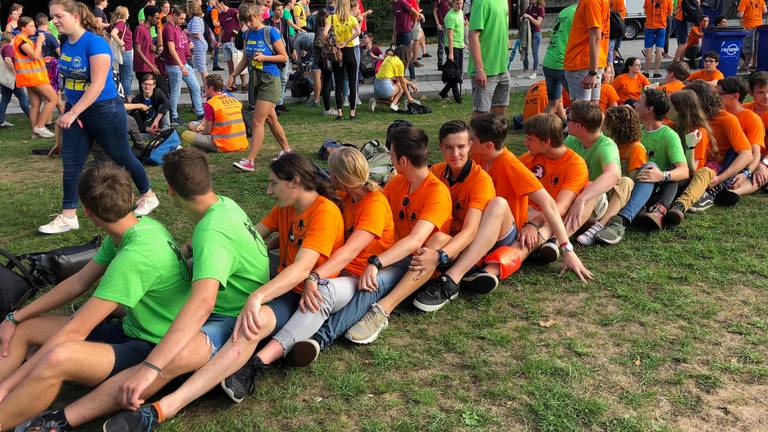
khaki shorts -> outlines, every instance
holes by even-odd
[[[489,112],[494,107],[505,107],[509,105],[510,89],[510,80],[508,72],[495,75],[487,76],[486,86],[482,89],[473,82],[472,94],[473,98],[473,111],[481,113]]]
[[[276,104],[280,100],[282,91],[280,77],[276,76],[257,70],[250,72],[249,88],[252,93],[253,99],[255,101],[264,101]]]
[[[592,216],[595,220],[601,219],[606,213],[610,199],[616,196],[619,200],[620,206],[619,208],[623,208],[628,202],[634,187],[634,181],[628,177],[623,176],[615,186],[609,191],[598,196],[597,201]]]

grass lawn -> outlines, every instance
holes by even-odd
[[[597,280],[583,285],[573,276],[557,277],[559,265],[525,266],[492,294],[481,297],[463,296],[437,313],[424,315],[407,304],[400,307],[376,344],[358,347],[339,341],[306,370],[275,366],[257,385],[256,394],[235,407],[217,387],[162,427],[161,431],[267,430],[327,431],[445,431],[449,430],[538,431],[768,431],[768,348],[768,249],[765,245],[768,195],[758,195],[744,199],[735,209],[714,208],[703,215],[693,216],[677,229],[650,235],[634,230],[618,245],[576,249]],[[0,132],[0,193],[4,198],[0,213],[0,246],[18,253],[81,243],[98,233],[93,224],[81,216],[81,230],[50,238],[38,235],[35,228],[61,209],[61,161],[30,155],[31,148],[43,146],[41,141],[29,141],[28,124],[18,117],[10,119],[18,126]],[[401,115],[362,112],[359,122],[335,122],[316,110],[297,105],[281,118],[294,149],[313,156],[324,139],[332,137],[360,145],[370,139],[383,139],[387,125]],[[266,194],[267,161],[279,148],[269,136],[255,174],[238,174],[230,165],[239,155],[212,155],[211,160],[216,192],[234,198],[257,222],[274,203]],[[165,224],[180,242],[190,239],[192,224],[170,201],[160,168],[147,168],[162,204],[152,215]],[[431,136],[432,162],[438,161],[437,130],[446,119],[469,116],[469,102],[461,106],[430,101],[433,114],[410,118]],[[59,406],[83,393],[78,386],[66,385]],[[522,152],[522,134],[511,133],[507,144],[517,155]],[[522,97],[516,96],[511,111],[520,112]],[[100,421],[83,429],[100,430]]]

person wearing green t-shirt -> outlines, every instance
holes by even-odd
[[[464,34],[465,22],[462,9],[463,5],[463,0],[453,0],[452,5],[452,9],[446,13],[444,20],[443,32],[445,38],[444,43],[448,61],[455,63],[460,74],[463,78],[463,62]],[[445,99],[449,90],[451,90],[456,103],[461,104],[461,95],[459,87],[459,83],[455,82],[445,83],[444,87],[439,93],[440,97]]]
[[[643,124],[641,142],[646,149],[648,162],[642,167],[637,175],[635,184],[628,202],[617,215],[611,218],[603,230],[594,235],[596,239],[609,244],[616,244],[622,240],[627,226],[637,217],[637,223],[645,227],[658,230],[662,227],[663,217],[676,195],[679,181],[688,179],[689,172],[683,148],[678,134],[663,122],[670,108],[670,101],[665,92],[655,89],[645,89],[635,107],[640,120]]]
[[[585,160],[589,173],[589,181],[582,191],[574,200],[564,218],[564,222],[569,233],[574,232],[590,219],[600,220],[607,209],[610,194],[618,194],[623,207],[631,191],[631,180],[627,183],[621,176],[621,166],[618,148],[614,141],[602,133],[601,129],[603,114],[598,106],[587,101],[574,101],[567,119],[569,135],[565,140],[565,145],[576,152]]]
[[[80,175],[78,193],[86,214],[107,236],[97,253],[83,268],[25,307],[7,315],[0,326],[0,423],[4,427],[12,427],[40,413],[52,403],[64,381],[72,381],[92,386],[141,363],[165,335],[190,294],[190,274],[178,248],[167,230],[158,222],[146,216],[139,219],[132,214],[134,203],[131,178],[125,170],[110,162],[91,167]],[[98,287],[73,317],[46,314],[76,299],[90,289],[98,280]],[[29,422],[52,421],[57,425],[66,425],[65,410],[55,410],[34,418]],[[126,311],[122,320],[108,321],[108,317],[119,309]],[[33,345],[40,348],[24,362],[29,350]]]
[[[567,89],[567,83],[563,66],[566,48],[574,15],[578,4],[574,4],[567,7],[560,12],[555,22],[551,33],[549,45],[542,63],[548,99],[548,104],[545,112],[558,115],[562,120],[566,121],[566,114],[562,102],[562,94],[563,88]]]
[[[508,25],[509,19],[508,3],[504,1],[492,0],[473,0],[471,7],[469,26],[469,45],[470,57],[468,67],[468,74],[473,77],[473,116],[488,112],[492,112],[506,117],[506,109],[509,104],[510,82],[507,61],[507,55],[509,47]]]

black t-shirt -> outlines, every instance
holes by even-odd
[[[101,19],[103,25],[104,24],[109,23],[109,20],[106,14],[103,9],[95,6],[92,12],[95,17]]]
[[[141,110],[134,110],[130,113],[135,117],[142,131],[151,125],[158,113],[162,113],[164,116],[168,114],[170,107],[170,103],[167,95],[160,88],[155,88],[151,97],[146,100],[141,92],[132,98],[131,103],[144,104],[151,106],[149,110],[145,112]]]

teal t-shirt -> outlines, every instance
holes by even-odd
[[[588,149],[584,148],[580,140],[573,136],[568,136],[565,140],[565,145],[577,153],[586,161],[589,173],[589,180],[593,181],[603,174],[603,168],[610,163],[615,163],[620,170],[621,164],[618,148],[614,141],[605,135],[603,135]]]
[[[292,13],[288,9],[284,9],[282,18],[288,21],[288,20],[293,21],[293,17]],[[294,37],[295,35],[295,29],[289,25],[288,26],[288,33],[289,37]]]
[[[550,43],[545,55],[542,65],[550,69],[563,70],[564,58],[567,44],[577,4],[574,4],[567,7],[560,12],[553,27],[550,39]]]
[[[484,71],[487,76],[498,75],[507,72],[509,42],[508,29],[508,5],[507,1],[491,0],[473,0],[471,9],[469,29],[480,31],[479,38]],[[470,55],[468,70],[468,75],[473,76],[475,72],[474,62]]]
[[[213,313],[234,317],[238,315],[250,294],[269,281],[269,260],[266,244],[257,232],[249,218],[237,203],[226,197],[219,195],[219,201],[208,208],[203,217],[194,228],[192,239],[193,263],[193,282],[202,279],[216,279],[220,285]]]
[[[656,163],[661,171],[673,169],[675,164],[680,163],[686,164],[687,163],[679,135],[669,126],[665,125],[654,131],[648,132],[643,130],[641,138],[641,142],[646,149],[648,161]]]
[[[445,34],[444,39],[445,46],[448,47],[449,43],[448,34],[447,30],[453,30],[453,47],[463,49],[464,47],[464,32],[465,24],[463,12],[451,9],[445,16],[444,23]]]
[[[138,223],[126,231],[120,244],[116,245],[109,236],[105,240],[93,260],[107,268],[92,296],[125,305],[126,314],[122,321],[123,329],[126,335],[154,343],[159,343],[175,319],[178,312],[186,302],[190,293],[190,276],[184,259],[169,232],[158,222],[144,215]]]

